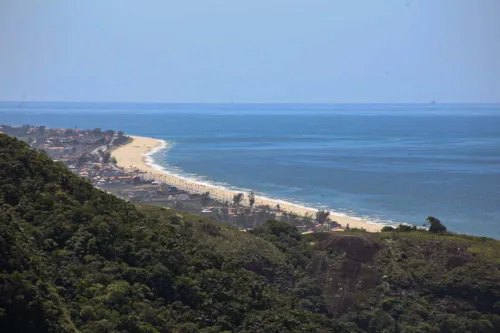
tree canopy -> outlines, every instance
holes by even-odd
[[[233,203],[238,206],[242,201],[244,197],[244,194],[242,193],[238,193],[234,195],[233,199]]]
[[[132,204],[94,188],[85,180],[69,172],[63,164],[53,162],[43,153],[32,150],[24,143],[0,134],[0,325],[0,332],[203,332],[337,332],[500,332],[500,282],[499,242],[491,239],[414,231],[372,234],[364,233],[319,233],[302,236],[295,227],[282,222],[270,221],[248,233],[192,215],[158,207]]]
[[[430,216],[428,217],[427,217],[426,221],[429,226],[429,232],[436,233],[443,233],[447,232],[447,230],[446,226],[443,225],[440,220],[434,217]]]

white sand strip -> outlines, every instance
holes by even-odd
[[[112,154],[116,159],[119,166],[127,170],[132,170],[137,169],[146,173],[146,177],[175,186],[190,193],[199,193],[210,192],[210,197],[220,201],[233,201],[233,196],[239,192],[215,185],[185,178],[168,172],[168,170],[159,170],[148,156],[166,147],[168,143],[162,140],[144,137],[135,136],[131,136],[132,140],[129,144],[125,145],[114,150]],[[274,208],[278,203],[282,211],[293,213],[303,216],[307,214],[315,215],[317,209],[310,208],[284,201],[268,198],[261,196],[255,196],[255,205],[268,205]],[[346,216],[331,211],[330,219],[339,222],[344,228],[348,223],[350,227],[361,228],[373,232],[380,231],[383,225],[373,223],[370,221]],[[248,204],[246,192],[243,204]]]

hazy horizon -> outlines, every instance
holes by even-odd
[[[281,105],[347,105],[413,105],[417,106],[422,105],[428,105],[429,106],[437,104],[442,105],[500,105],[500,101],[496,102],[447,102],[433,101],[411,102],[327,102],[248,102],[216,101],[206,102],[184,101],[91,101],[74,101],[52,100],[0,100],[0,104],[18,104],[22,106],[24,104],[66,104],[70,105],[79,104],[120,104],[157,105],[194,105],[198,104],[203,105]]]

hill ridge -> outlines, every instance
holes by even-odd
[[[0,134],[0,325],[1,332],[328,332],[498,332],[500,328],[500,264],[496,255],[500,249],[499,242],[491,239],[453,235],[444,236],[421,232],[384,232],[377,234],[354,232],[342,234],[322,233],[302,235],[293,226],[273,220],[247,233],[192,215],[158,207],[132,204],[99,190],[41,152],[35,151],[16,139]]]

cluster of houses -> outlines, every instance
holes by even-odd
[[[45,151],[52,159],[66,164],[73,173],[88,179],[95,186],[116,194],[131,201],[140,202],[149,202],[164,205],[169,205],[208,217],[221,219],[234,225],[244,231],[263,223],[267,220],[274,219],[285,221],[294,224],[301,233],[309,233],[323,231],[339,231],[343,230],[338,223],[328,220],[323,223],[317,223],[312,218],[299,220],[304,224],[298,225],[297,220],[292,221],[285,212],[280,211],[279,207],[257,206],[251,208],[227,203],[208,202],[213,206],[206,206],[200,194],[190,194],[173,186],[148,179],[139,171],[127,171],[117,166],[107,150],[112,149],[124,137],[122,132],[117,134],[113,131],[66,129],[48,129],[42,126],[26,126],[15,127],[7,125],[0,125],[0,132],[16,137],[27,142],[31,147]],[[177,205],[184,202],[191,203],[187,206]],[[104,158],[106,151],[108,156]]]
[[[24,141],[33,148],[44,151],[54,160],[65,164],[72,172],[90,180],[96,186],[115,183],[124,184],[131,184],[139,182],[139,177],[125,172],[114,164],[109,155],[106,159],[102,157],[108,149],[112,148],[117,139],[123,137],[123,133],[118,134],[111,130],[103,131],[99,129],[90,130],[55,128],[47,128],[43,126],[33,126],[29,125],[19,126],[0,125],[1,132],[14,136]]]
[[[157,184],[153,182],[146,181],[140,178],[138,183],[134,181],[133,185],[139,185],[132,187],[128,187],[120,191],[120,195],[130,200],[138,199],[139,198],[145,200],[150,199],[155,199],[160,200],[164,202],[169,202],[174,203],[174,202],[191,200],[193,198],[189,194],[183,191],[179,190],[174,186],[162,186],[165,184]],[[137,175],[134,179],[137,179]]]
[[[87,162],[80,166],[73,164],[69,164],[68,168],[76,173],[82,177],[90,180],[94,186],[100,186],[108,184],[132,184],[140,182],[140,178],[137,174],[136,176],[127,174],[121,169],[114,165],[110,164],[105,164],[101,162],[94,162],[90,161],[92,162]]]
[[[38,126],[26,125],[20,126],[0,125],[0,132],[16,137],[24,141],[33,148],[43,150],[53,159],[68,164],[75,163],[83,154],[87,154],[100,147],[105,150],[119,135],[112,130],[102,131],[99,129],[90,130],[53,128],[47,128],[44,126]]]
[[[328,219],[321,224],[312,217],[300,217],[295,215],[293,218],[288,214],[277,207],[263,206],[255,206],[252,208],[236,205],[230,205],[227,203],[223,206],[218,205],[202,207],[198,213],[202,216],[213,218],[219,216],[226,216],[226,221],[231,223],[242,231],[252,229],[268,220],[277,220],[289,223],[295,226],[301,233],[306,234],[316,232],[334,232],[346,230],[340,224],[335,221]]]
[[[321,224],[319,223],[313,223],[313,225],[299,225],[295,227],[303,234],[307,234],[317,232],[326,232],[330,231],[335,232],[340,231],[344,231],[344,227],[343,229],[340,224],[335,221],[334,221],[329,220]]]

